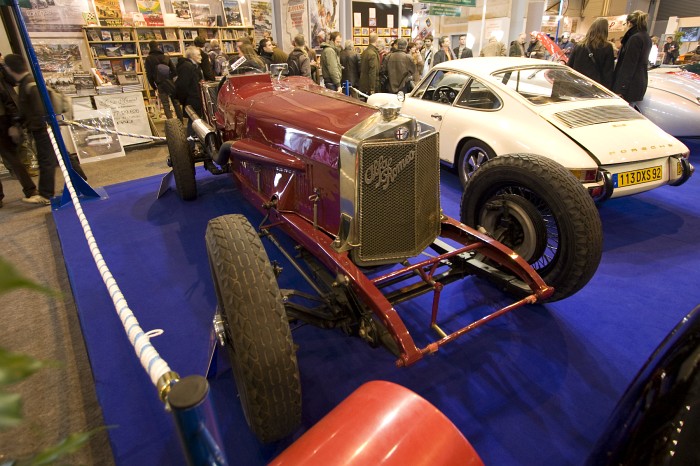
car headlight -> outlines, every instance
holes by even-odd
[[[598,169],[596,168],[594,169],[570,169],[570,171],[576,178],[585,183],[590,182],[596,182],[598,179]]]

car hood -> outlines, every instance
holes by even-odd
[[[598,161],[600,165],[607,165],[646,160],[683,153],[688,149],[679,141],[648,120],[635,110],[625,104],[619,104],[613,101],[606,101],[595,106],[587,105],[565,104],[539,110],[540,116],[559,129],[592,154]]]
[[[648,74],[648,87],[672,93],[687,99],[699,105],[700,105],[700,78],[697,74],[682,70],[668,71],[661,71],[657,70]]]

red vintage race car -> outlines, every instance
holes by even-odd
[[[315,85],[305,78],[272,79],[269,74],[236,75],[202,86],[204,116],[197,115],[188,107],[197,146],[191,149],[180,121],[166,120],[166,135],[177,193],[185,200],[197,197],[194,164],[202,162],[211,173],[230,173],[244,197],[263,213],[264,220],[256,229],[241,215],[227,215],[210,220],[205,240],[219,305],[214,324],[220,343],[228,349],[246,419],[259,440],[272,441],[288,435],[299,425],[301,414],[301,385],[289,323],[299,321],[325,328],[337,328],[366,340],[371,346],[383,346],[396,355],[396,365],[406,367],[493,318],[526,304],[566,298],[584,286],[598,267],[602,249],[602,228],[593,202],[572,173],[550,160],[531,154],[502,155],[486,164],[470,181],[462,197],[461,215],[471,226],[444,215],[440,206],[440,170],[437,133],[432,127],[390,108],[378,109]],[[516,297],[513,303],[461,328],[447,330],[438,317],[442,287],[472,274],[489,279]],[[424,347],[417,346],[400,314],[400,304],[430,292],[433,300],[426,310],[426,325],[435,330],[436,338]],[[270,262],[260,238],[280,250],[313,291],[280,289],[276,281],[281,268]],[[280,231],[295,243],[294,251],[286,250],[276,236]]]

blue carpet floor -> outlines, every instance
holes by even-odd
[[[685,314],[700,302],[698,237],[700,232],[700,174],[680,188],[666,187],[630,198],[610,201],[599,208],[604,228],[604,256],[593,281],[571,299],[551,304],[530,306],[495,320],[409,368],[396,369],[392,355],[335,331],[304,326],[294,332],[303,390],[303,425],[293,437],[299,436],[362,383],[377,379],[394,381],[416,391],[444,412],[472,443],[487,465],[581,465],[602,430],[618,398],[657,345]],[[143,328],[165,330],[152,344],[179,375],[206,374],[215,299],[206,257],[203,235],[209,218],[235,212],[247,214],[255,226],[261,217],[243,200],[227,176],[213,177],[199,170],[198,179],[199,198],[193,202],[181,202],[173,191],[156,201],[160,176],[106,187],[109,199],[82,204],[107,262]],[[106,424],[115,426],[109,433],[117,466],[185,464],[170,415],[165,412],[155,390],[131,349],[89,253],[71,205],[54,213]],[[261,465],[271,460],[294,439],[261,446],[247,430],[225,354],[217,352],[217,373],[211,379],[213,403],[230,465]],[[485,281],[469,278],[443,291],[443,306],[460,312],[445,327],[474,319],[509,300]],[[449,215],[458,216],[459,186],[455,175],[442,171],[443,208]],[[428,314],[425,310],[404,317],[419,345],[425,343]],[[700,165],[700,146],[694,145],[691,160]],[[296,280],[290,267],[285,267],[285,280]],[[425,308],[429,302],[417,300],[409,308]]]

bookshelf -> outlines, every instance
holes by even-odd
[[[192,45],[195,37],[201,36],[209,40],[218,38],[223,52],[227,54],[236,53],[235,41],[241,37],[252,34],[252,27],[240,26],[221,27],[185,26],[180,27],[166,26],[84,26],[83,31],[84,39],[90,52],[91,67],[95,68],[108,77],[114,84],[120,84],[117,75],[129,74],[130,79],[136,74],[141,84],[142,92],[147,102],[154,96],[145,76],[144,61],[149,52],[149,42],[154,40],[160,43],[164,52],[171,57],[181,57],[188,46]]]

